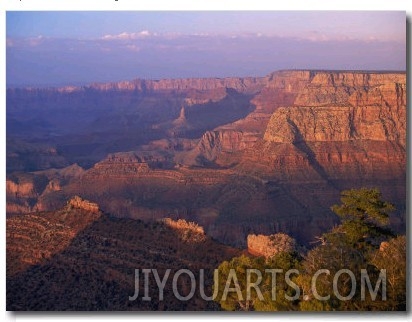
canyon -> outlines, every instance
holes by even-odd
[[[321,234],[340,223],[330,207],[339,202],[341,190],[364,187],[380,189],[383,199],[394,204],[396,210],[390,214],[390,228],[400,235],[406,232],[406,177],[407,141],[406,72],[286,70],[274,72],[264,77],[214,79],[138,80],[57,88],[11,88],[7,90],[6,202],[7,310],[22,311],[77,310],[147,311],[180,310],[221,310],[217,302],[205,301],[197,291],[190,301],[180,301],[173,295],[174,289],[170,278],[165,285],[163,301],[155,287],[150,286],[152,301],[128,300],[135,292],[135,269],[157,269],[161,277],[169,268],[173,274],[183,268],[191,270],[198,281],[200,269],[205,271],[205,294],[212,294],[213,271],[221,263],[241,255],[271,257],[283,251],[303,254],[319,243]],[[185,274],[178,280],[183,294],[188,294],[190,281]]]
[[[23,214],[61,209],[76,194],[99,205],[101,211],[115,217],[154,222],[166,217],[196,222],[203,227],[206,235],[222,243],[238,247],[246,247],[248,234],[264,234],[287,233],[302,244],[309,245],[314,238],[338,222],[330,207],[339,201],[340,191],[351,188],[378,187],[386,199],[395,204],[397,210],[391,216],[391,225],[396,231],[405,232],[406,207],[406,72],[285,70],[274,72],[264,77],[210,79],[138,80],[76,87],[7,89],[7,216],[12,218]]]

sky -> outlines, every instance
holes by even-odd
[[[7,86],[27,86],[74,85],[141,78],[159,79],[164,78],[250,76],[263,76],[280,69],[321,69],[406,70],[406,16],[404,11],[170,11],[46,11],[7,11],[6,16],[6,74]]]

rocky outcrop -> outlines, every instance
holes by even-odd
[[[255,142],[254,136],[249,133],[245,133],[241,131],[229,130],[223,130],[219,131],[209,131],[205,133],[200,142],[199,145],[200,150],[206,152],[215,150],[225,152],[234,152],[242,150],[252,146]]]
[[[85,172],[80,181],[84,183],[95,181],[103,181],[109,178],[114,182],[125,182],[128,180],[141,180],[145,182],[153,180],[167,181],[171,184],[190,184],[211,185],[226,182],[232,174],[232,170],[220,170],[212,171],[200,168],[192,169],[181,164],[177,164],[170,168],[165,167],[157,168],[154,166],[157,164],[163,164],[161,159],[155,159],[150,155],[145,157],[138,152],[121,152],[123,153],[111,154],[105,159],[98,163],[92,168]]]
[[[271,164],[279,179],[286,180],[348,180],[356,184],[369,181],[390,180],[401,180],[405,175],[406,153],[406,92],[406,75],[401,73],[385,73],[381,74],[369,73],[360,73],[318,72],[313,74],[310,82],[297,97],[293,106],[278,108],[272,115],[264,136],[264,143],[258,147],[263,156],[256,162]],[[248,156],[253,159],[252,151]]]
[[[85,200],[78,196],[74,196],[74,197],[70,199],[67,203],[67,208],[70,209],[74,208],[79,209],[85,210],[91,212],[99,212],[99,208],[98,204]]]
[[[287,143],[312,142],[324,142],[360,140],[387,141],[397,141],[405,147],[406,141],[406,109],[399,109],[397,112],[394,108],[386,106],[376,106],[360,107],[356,106],[326,107],[308,107],[291,107],[279,108],[273,115],[265,132],[264,139],[269,142]]]
[[[61,207],[66,199],[64,192],[64,187],[72,181],[81,178],[85,170],[76,164],[60,169],[50,169],[28,173],[14,173],[7,176],[6,184],[7,210],[7,215],[18,214],[54,209]]]
[[[37,199],[43,192],[46,188],[48,184],[48,180],[46,176],[42,175],[27,174],[23,173],[19,173],[8,177],[6,181],[6,199],[7,197],[6,210],[7,214],[12,214],[27,213],[32,211]]]
[[[220,80],[201,83],[196,80],[166,81],[153,81],[147,90],[140,82],[91,88],[85,91],[67,93],[67,102],[70,95],[83,95],[87,102],[97,101],[102,107],[101,111],[134,111],[130,114],[122,115],[122,123],[131,127],[126,139],[133,141],[134,147],[125,149],[122,139],[110,137],[117,150],[130,151],[111,154],[105,159],[108,150],[96,143],[96,150],[101,152],[100,160],[73,180],[61,177],[50,183],[50,175],[41,188],[49,193],[42,195],[35,209],[40,210],[55,209],[58,201],[61,207],[74,194],[97,202],[104,211],[119,217],[129,217],[152,221],[169,216],[197,222],[203,226],[207,234],[220,241],[237,246],[245,246],[246,237],[252,233],[269,235],[283,231],[305,245],[334,225],[337,219],[330,210],[330,206],[338,202],[340,190],[362,187],[378,187],[388,201],[396,204],[399,210],[390,220],[404,227],[406,215],[406,73],[299,71],[281,71],[272,74],[260,81],[244,83]],[[99,119],[104,126],[112,126],[118,134],[119,126],[115,119],[116,113]],[[136,147],[140,135],[149,137],[144,146]],[[31,210],[38,194],[25,200]],[[86,153],[95,148],[93,143],[82,147]],[[159,135],[154,141],[150,131]],[[31,187],[22,189],[30,195]],[[136,116],[136,123],[128,122]],[[157,95],[161,92],[161,105]],[[190,132],[193,125],[197,132]]]
[[[406,141],[406,75],[401,73],[389,74],[360,73],[318,72],[313,75],[310,82],[298,95],[292,106],[280,108],[273,114],[265,132],[264,139],[270,142],[288,143],[309,142],[363,140],[386,141],[395,141],[405,147]]]
[[[262,256],[266,258],[270,258],[281,252],[290,252],[295,251],[297,246],[295,240],[286,234],[282,233],[277,233],[269,236],[263,235],[256,235],[252,234],[247,236],[247,246],[248,252],[256,256]]]
[[[187,126],[187,122],[185,110],[184,106],[183,106],[180,111],[179,117],[171,123],[175,126],[178,127],[182,127]]]
[[[149,164],[137,155],[133,153],[120,153],[118,154],[110,154],[107,158],[96,164],[95,164],[93,168],[86,173],[87,177],[103,175],[114,176],[118,177],[136,175],[140,173],[147,173],[150,169]]]
[[[300,91],[293,105],[302,106],[341,106],[345,104],[362,107],[372,105],[382,105],[386,103],[391,106],[401,105],[405,105],[406,99],[406,77],[405,73],[376,72],[341,72],[315,71],[311,73],[310,82]]]
[[[288,106],[292,105],[298,95],[310,82],[313,76],[313,71],[301,71],[285,70],[283,71],[278,71],[273,73],[268,76],[267,81],[264,88],[253,98],[252,103],[256,105],[257,111],[272,114],[279,106]]]
[[[95,221],[101,217],[101,212],[90,210],[93,207],[87,207],[85,201],[74,197],[70,202],[76,206],[67,207],[57,210],[52,213],[34,213],[11,217],[7,219],[7,227],[6,231],[7,239],[7,274],[9,277],[30,268],[34,265],[44,264],[48,260],[62,251],[69,246],[77,234]]]
[[[13,197],[21,198],[23,197],[28,198],[32,198],[36,197],[37,193],[35,190],[33,182],[27,182],[17,183],[11,180],[6,180],[6,192],[8,196]]]
[[[207,131],[202,137],[198,146],[191,154],[196,154],[196,157],[203,161],[212,162],[225,166],[238,162],[238,160],[227,160],[225,153],[231,153],[240,151],[252,147],[258,140],[262,138],[272,113],[280,107],[293,105],[296,98],[299,94],[311,81],[315,73],[308,71],[279,71],[271,74],[265,78],[264,86],[250,101],[256,109],[245,117],[230,124],[223,125],[211,131]],[[192,157],[191,163],[196,163],[193,159],[197,159]]]
[[[255,132],[246,132],[234,129],[219,129],[221,130],[208,131],[204,134],[195,148],[187,154],[183,162],[186,164],[195,164],[204,166],[214,162],[218,164],[222,163],[216,159],[224,157],[224,154],[232,154],[253,146],[257,140],[257,136]]]

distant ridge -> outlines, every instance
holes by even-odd
[[[21,90],[55,90],[63,92],[79,91],[90,88],[102,88],[105,86],[114,88],[113,84],[143,84],[141,89],[144,89],[144,83],[160,83],[166,81],[171,81],[186,82],[190,80],[196,80],[207,81],[216,80],[220,81],[231,80],[264,80],[272,74],[282,72],[310,72],[315,74],[320,73],[345,73],[368,74],[406,74],[406,71],[398,70],[365,70],[323,69],[282,69],[271,72],[267,76],[247,77],[220,77],[212,78],[214,77],[172,78],[158,78],[154,79],[146,78],[136,78],[128,80],[111,81],[103,82],[93,82],[85,84],[81,83],[64,85],[43,85],[45,86],[38,85],[34,86],[26,85],[13,86],[15,85],[6,86],[8,90],[20,89]]]

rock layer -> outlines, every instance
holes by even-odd
[[[280,108],[273,114],[266,130],[264,137],[265,141],[284,143],[338,141],[361,140],[388,141],[395,141],[405,147],[406,141],[406,74],[336,73],[318,72],[298,95],[292,106]]]
[[[129,103],[136,99],[144,110],[137,119],[150,120],[151,128],[130,127],[140,136],[154,130],[160,135],[170,131],[185,136],[190,128],[205,129],[198,137],[160,137],[131,152],[108,153],[81,175],[73,179],[58,178],[55,182],[50,175],[37,191],[30,186],[17,188],[15,180],[8,184],[8,208],[16,199],[16,191],[25,191],[27,203],[14,203],[24,208],[14,212],[23,212],[31,209],[46,210],[63,204],[77,193],[100,205],[104,211],[116,216],[155,220],[168,216],[199,222],[207,234],[223,242],[244,247],[249,233],[269,235],[280,232],[288,233],[300,242],[309,243],[313,238],[332,226],[337,220],[330,210],[330,206],[338,202],[341,189],[378,186],[385,198],[396,204],[398,210],[391,218],[393,224],[401,230],[405,227],[406,207],[406,73],[317,71],[280,71],[258,80],[192,80],[147,82],[115,83],[76,90],[64,95],[95,95],[102,102],[105,97],[110,98],[109,103],[121,99]],[[162,108],[153,103],[159,93],[155,91],[162,91]],[[209,120],[210,115],[222,117],[225,121]],[[136,91],[149,96],[133,96]],[[128,117],[123,116],[125,124],[130,125]]]

